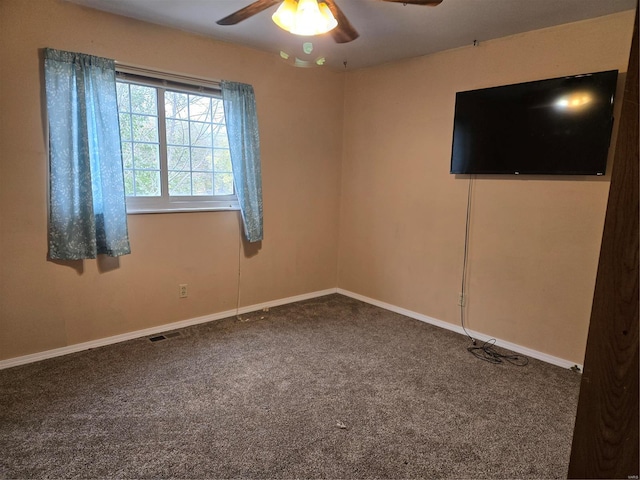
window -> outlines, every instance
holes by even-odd
[[[235,193],[223,105],[218,88],[128,73],[118,70],[117,91],[127,208],[128,213],[229,209],[239,209]]]

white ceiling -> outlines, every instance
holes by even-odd
[[[310,63],[321,57],[325,57],[328,68],[346,68],[350,69],[376,65],[404,58],[419,56],[472,44],[475,39],[479,42],[523,32],[600,16],[635,8],[636,0],[445,0],[437,7],[430,7],[389,3],[378,0],[335,0],[360,35],[354,42],[337,45],[329,36],[301,37],[284,32],[273,23],[270,18],[277,6],[272,7],[236,25],[230,26],[218,26],[216,21],[250,4],[253,0],[68,0],[78,4],[184,30],[278,54],[281,50],[291,55],[289,63],[296,57]],[[314,48],[311,54],[304,53],[301,46],[305,42],[312,42]]]

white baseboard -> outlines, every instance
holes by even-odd
[[[190,326],[209,322],[264,309],[336,293],[336,288],[329,289],[266,302],[259,304],[243,307],[238,310],[234,309],[166,324],[113,336],[31,354],[0,361],[0,370],[64,355],[134,339],[153,335]]]
[[[338,288],[331,288],[253,305],[221,312],[193,318],[136,331],[31,354],[0,361],[0,370],[94,348],[105,346],[129,340],[158,334],[169,331],[218,320],[236,315],[240,315],[282,305],[319,297],[335,293],[341,294],[420,321],[461,334],[465,333],[459,326],[377,300],[346,290]],[[498,346],[539,360],[565,368],[570,368],[576,366],[582,371],[582,366],[575,363],[499,339],[495,339]],[[478,332],[467,329],[470,335],[481,342],[494,338]]]
[[[461,326],[440,320],[390,304],[361,295],[344,289],[338,288],[337,293],[350,297],[417,320],[464,335],[466,335]],[[540,352],[532,349],[467,329],[467,332],[474,338],[482,342],[492,339],[496,339],[496,345],[502,348],[561,367],[569,369],[577,366],[582,373],[583,365]]]
[[[337,288],[332,288],[324,290],[313,292],[271,301],[240,308],[238,312],[239,315],[264,309],[297,302],[305,300],[319,297],[337,293]],[[235,309],[231,315],[236,315]]]

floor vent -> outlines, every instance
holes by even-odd
[[[157,336],[149,337],[150,342],[156,342],[176,337],[181,336],[181,332],[177,331],[175,331],[170,333],[158,335]]]

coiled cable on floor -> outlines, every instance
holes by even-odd
[[[476,357],[493,364],[498,364],[507,362],[517,366],[526,366],[529,362],[528,358],[524,356],[516,354],[501,354],[494,348],[496,341],[495,339],[491,339],[486,341],[480,346],[471,346],[467,347],[467,350]]]

